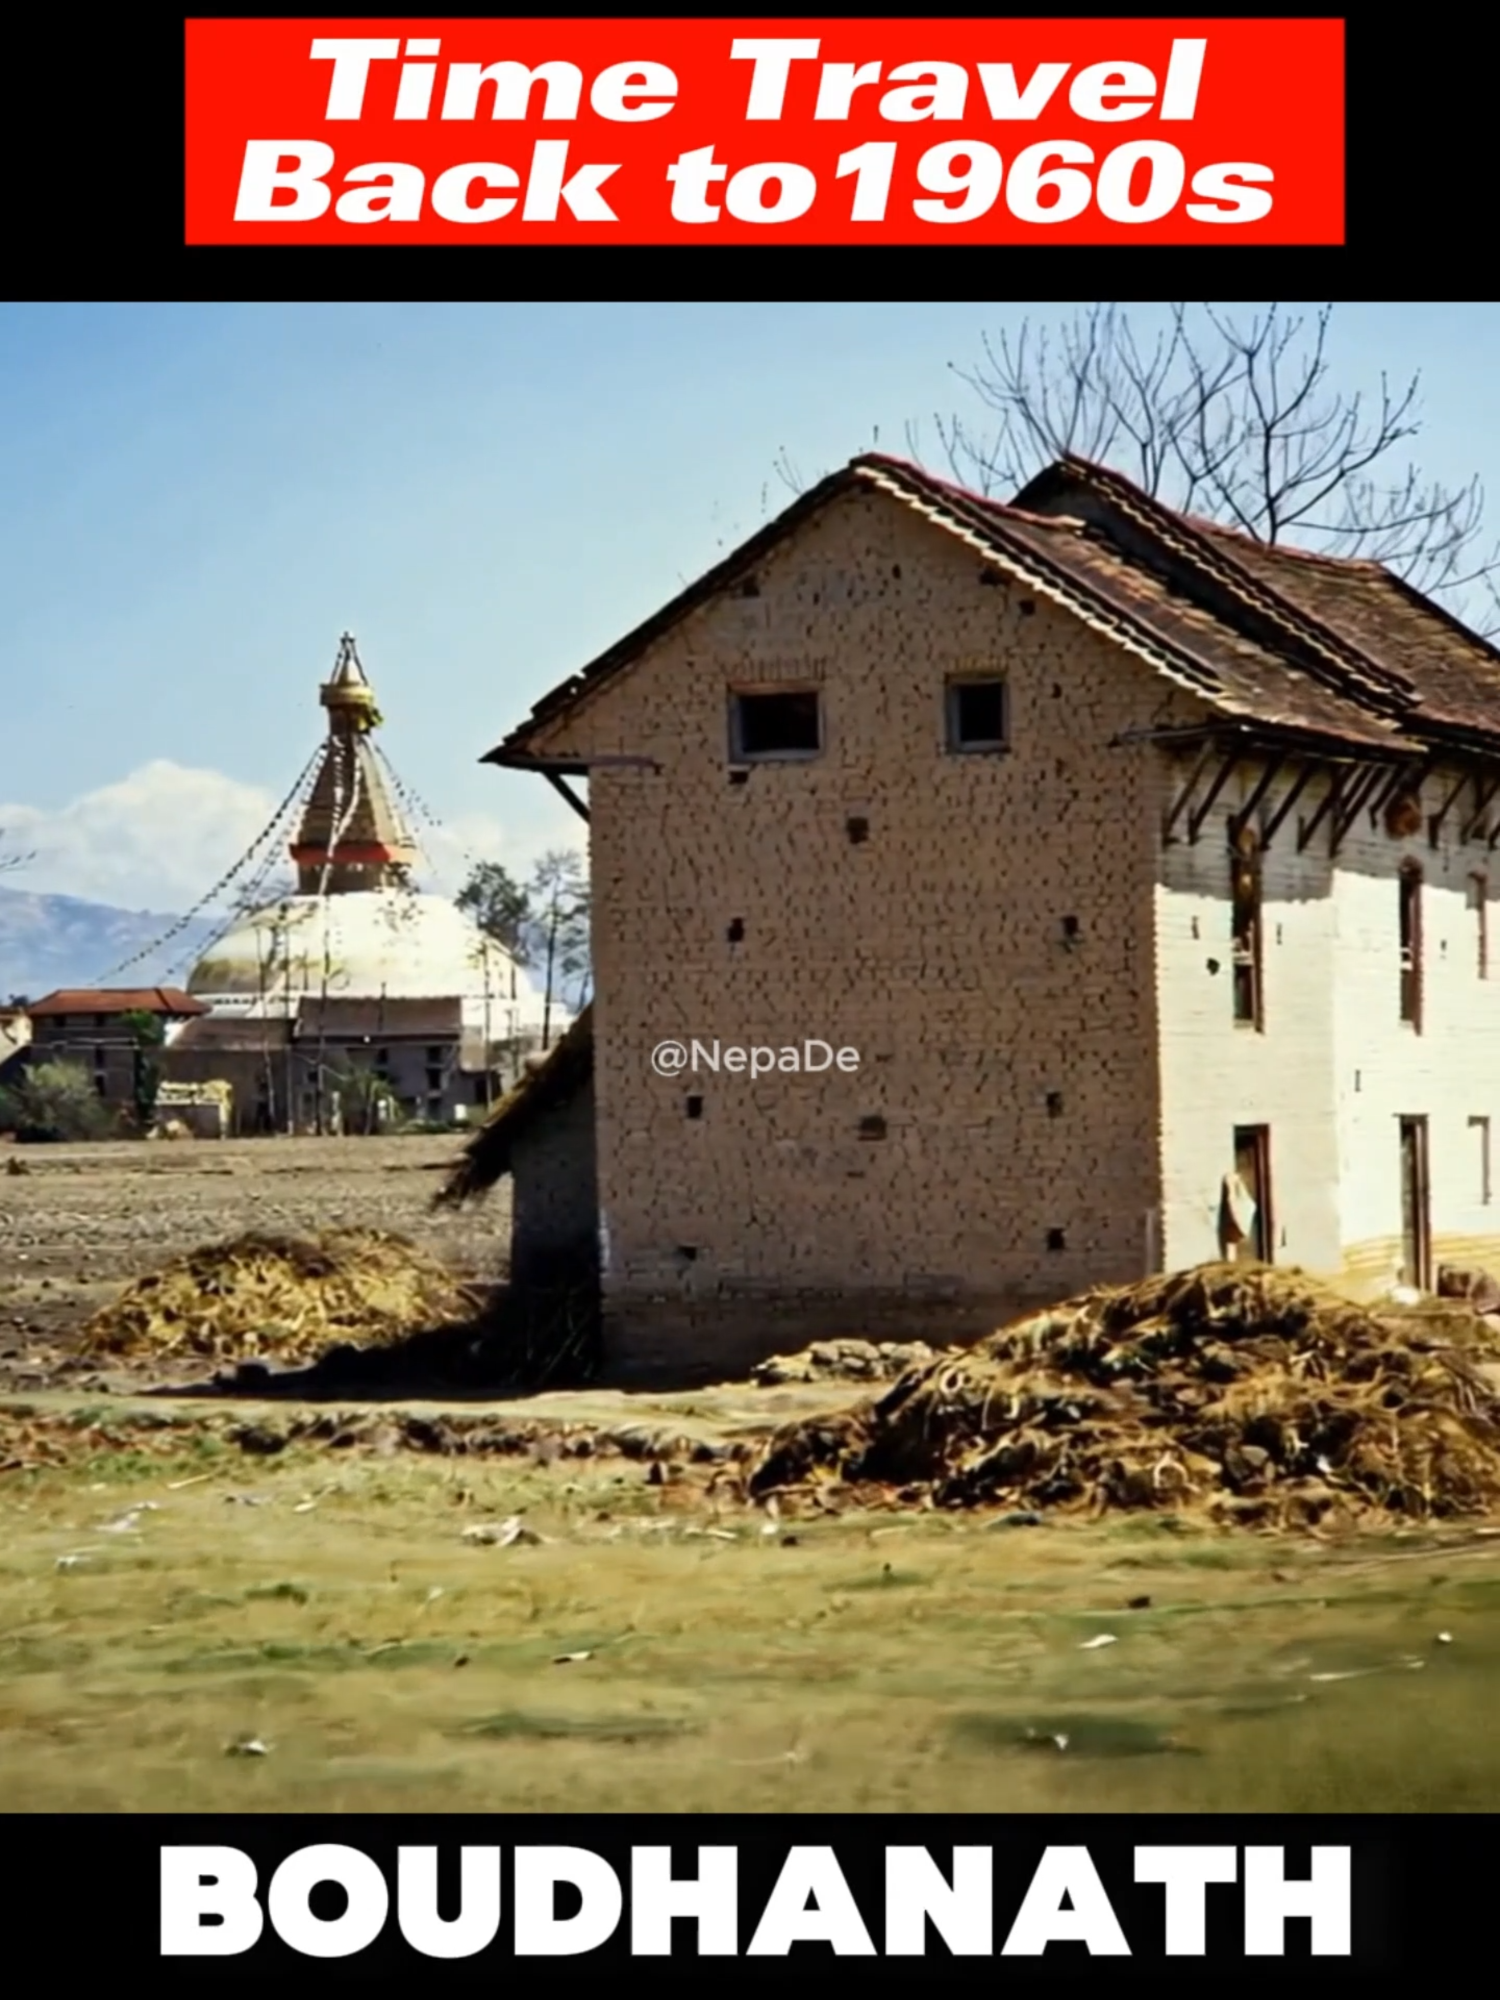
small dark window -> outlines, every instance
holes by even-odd
[[[1235,1021],[1260,1030],[1263,1026],[1261,885],[1258,855],[1235,853],[1231,860],[1233,931],[1233,1011]]]
[[[438,1046],[429,1046],[426,1051],[426,1060],[429,1065],[440,1065],[443,1060],[443,1049]]]
[[[887,1127],[885,1118],[876,1114],[860,1119],[859,1134],[863,1140],[880,1140],[886,1137]]]
[[[852,817],[847,820],[846,826],[848,837],[852,844],[863,844],[868,838],[869,827],[868,820],[862,817]]]
[[[820,700],[815,690],[754,694],[737,694],[731,698],[731,755],[736,760],[814,755],[821,749]]]
[[[702,1115],[703,1099],[701,1095],[690,1095],[686,1101],[686,1116],[690,1119],[700,1119]]]
[[[1409,865],[1401,871],[1399,889],[1400,1019],[1420,1031],[1422,1004],[1422,945],[1421,900],[1422,878],[1420,869]]]
[[[1049,1251],[1062,1251],[1066,1248],[1065,1231],[1060,1228],[1052,1228],[1047,1231],[1046,1240],[1046,1246]]]
[[[743,941],[745,933],[744,919],[740,918],[734,918],[727,928],[726,935],[728,941],[732,943]]]
[[[951,682],[947,691],[948,713],[948,742],[950,750],[997,750],[1005,747],[1007,734],[1006,687],[1002,680]]]
[[[1062,1093],[1053,1091],[1047,1094],[1046,1104],[1049,1116],[1056,1118],[1062,1116],[1063,1106]]]

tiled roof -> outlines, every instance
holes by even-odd
[[[1198,695],[1229,721],[1292,736],[1335,750],[1413,759],[1443,747],[1500,757],[1500,653],[1379,564],[1306,554],[1172,511],[1108,469],[1068,456],[1031,482],[1012,504],[998,503],[887,455],[869,453],[823,481],[634,632],[545,697],[486,761],[567,765],[533,748],[539,731],[622,671],[689,613],[754,568],[789,534],[837,495],[863,487],[885,493],[969,544],[1008,576],[1068,609]]]
[[[460,1036],[463,1004],[458,1000],[395,999],[308,999],[302,1000],[298,1013],[297,1038],[303,1040],[320,1035],[341,1038],[452,1040]]]
[[[60,989],[31,1005],[27,1011],[34,1020],[78,1014],[103,1014],[112,1016],[127,1012],[147,1012],[178,1017],[197,1017],[209,1012],[206,1004],[179,989],[156,987],[145,989]]]
[[[290,1039],[288,1020],[281,1018],[210,1018],[194,1019],[185,1025],[167,1050],[168,1059],[181,1054],[200,1053],[260,1053],[269,1048],[284,1048]]]

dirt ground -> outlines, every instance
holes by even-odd
[[[1500,1783],[1500,1742],[1490,1724],[1500,1647],[1500,1526],[1474,1521],[1325,1536],[1224,1528],[1159,1510],[1089,1522],[979,1509],[948,1515],[892,1495],[829,1512],[817,1498],[753,1501],[732,1480],[736,1453],[796,1415],[841,1410],[866,1391],[854,1383],[743,1384],[656,1398],[599,1390],[462,1404],[152,1397],[55,1371],[88,1313],[171,1255],[246,1232],[375,1227],[405,1233],[467,1280],[502,1280],[509,1219],[504,1191],[458,1216],[428,1207],[456,1140],[412,1138],[0,1150],[0,1760],[11,1810],[1483,1811]]]
[[[1500,1644],[1500,1542],[1480,1527],[1388,1532],[1335,1544],[1132,1515],[1089,1524],[890,1508],[829,1515],[746,1506],[650,1449],[658,1425],[712,1448],[816,1398],[798,1389],[719,1391],[633,1409],[633,1439],[612,1396],[550,1398],[459,1413],[148,1404],[43,1395],[4,1401],[6,1534],[0,1553],[0,1762],[12,1811],[1478,1811],[1500,1783],[1500,1742],[1490,1724]],[[551,1416],[602,1426],[586,1453],[556,1455],[523,1428]]]
[[[0,1389],[41,1387],[55,1361],[68,1352],[70,1333],[122,1287],[177,1253],[254,1229],[303,1235],[338,1227],[374,1227],[407,1234],[466,1278],[490,1282],[504,1277],[509,1234],[508,1187],[467,1211],[431,1213],[429,1203],[461,1142],[455,1137],[280,1139],[115,1144],[91,1147],[0,1145]]]

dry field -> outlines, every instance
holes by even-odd
[[[254,1227],[305,1232],[339,1223],[404,1229],[467,1275],[495,1276],[503,1209],[435,1222],[425,1208],[450,1145],[416,1140],[26,1150],[26,1174],[0,1174],[0,1272],[11,1376],[0,1392],[0,1769],[11,1810],[1436,1810],[1487,1810],[1500,1776],[1491,1712],[1500,1654],[1500,1535],[1481,1524],[1315,1538],[1210,1528],[1161,1512],[1076,1524],[886,1505],[840,1513],[756,1508],[711,1485],[720,1453],[798,1412],[846,1405],[854,1388],[740,1386],[653,1400],[596,1392],[458,1409],[169,1400],[48,1386],[48,1364],[88,1309],[171,1253]]]
[[[0,1385],[34,1386],[54,1359],[67,1351],[67,1334],[126,1284],[177,1253],[253,1230],[306,1235],[330,1227],[374,1227],[407,1234],[469,1278],[502,1277],[508,1232],[507,1191],[503,1188],[469,1213],[431,1215],[428,1204],[460,1142],[440,1136],[364,1140],[279,1139],[65,1147],[0,1145]],[[4,1169],[12,1160],[26,1171],[12,1175]]]

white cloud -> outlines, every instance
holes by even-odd
[[[216,772],[156,759],[116,782],[82,795],[54,811],[14,803],[0,804],[0,849],[30,854],[26,867],[6,875],[7,887],[30,892],[70,895],[134,910],[181,914],[197,904],[268,826],[279,804],[274,795]],[[546,841],[515,837],[485,815],[469,815],[440,830],[416,827],[424,854],[420,886],[452,894],[473,859],[496,859],[524,874]],[[288,869],[289,826],[277,837],[278,867]],[[237,875],[230,893],[253,874],[259,860]]]

